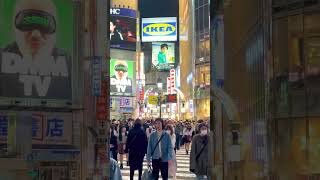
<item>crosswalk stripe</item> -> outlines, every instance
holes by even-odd
[[[187,155],[184,149],[180,149],[182,150],[177,150],[176,157],[177,163],[177,167],[176,180],[191,180],[195,179],[196,176],[189,171],[189,165],[190,155]],[[121,171],[123,180],[129,180],[130,178],[130,170],[129,166],[126,166],[126,159],[125,158],[123,168]],[[143,171],[147,169],[147,164],[146,159],[145,157],[143,164]],[[138,171],[135,171],[134,180],[138,179]],[[160,172],[160,176],[161,178],[161,174]],[[173,178],[168,178],[171,179]],[[159,179],[161,179],[160,177]]]

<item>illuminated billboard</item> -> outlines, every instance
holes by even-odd
[[[62,100],[72,100],[72,64],[75,40],[74,37],[74,25],[73,1],[50,0],[34,1],[30,2],[25,0],[3,0],[0,10],[0,22],[1,26],[0,31],[0,97],[29,99]]]
[[[152,43],[152,67],[160,71],[167,71],[175,67],[175,44],[173,43]]]
[[[137,19],[136,21],[137,14],[135,10],[124,8],[111,8],[110,11],[111,18],[110,23],[110,36],[109,34],[111,48],[117,48],[122,49],[135,50],[136,48],[136,43],[137,39],[136,34],[136,29]]]
[[[133,91],[135,88],[135,62],[133,61],[128,61],[115,59],[111,59],[110,64],[110,95],[121,96],[131,96],[135,94]]]
[[[142,21],[142,42],[148,42],[177,41],[177,18],[175,17],[168,17],[164,18],[143,18]]]

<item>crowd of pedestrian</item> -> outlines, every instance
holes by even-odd
[[[173,120],[164,120],[160,118],[155,119],[145,120],[136,119],[120,120],[112,120],[110,131],[110,156],[114,161],[119,163],[119,169],[124,169],[124,157],[126,157],[126,166],[129,166],[130,170],[130,180],[133,180],[134,173],[137,169],[139,180],[142,180],[144,158],[146,157],[148,167],[152,170],[153,179],[158,180],[160,171],[163,180],[166,180],[170,177],[175,180],[177,171],[176,150],[185,149],[186,155],[190,154],[190,171],[194,173],[199,180],[205,179],[208,174],[207,172],[208,166],[208,122],[206,121],[200,120],[196,122],[186,121],[180,122]]]

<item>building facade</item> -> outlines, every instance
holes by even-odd
[[[267,140],[267,126],[268,118],[267,114],[268,110],[267,106],[267,90],[268,86],[267,79],[266,63],[268,59],[267,55],[269,50],[268,42],[269,26],[267,15],[268,11],[268,7],[266,1],[245,0],[241,1],[213,1],[211,8],[211,40],[212,48],[219,48],[210,50],[214,53],[211,55],[213,86],[222,90],[225,97],[214,103],[213,106],[215,118],[211,118],[214,124],[215,136],[215,148],[213,149],[214,159],[214,176],[218,179],[237,179],[250,180],[265,179],[269,174],[270,161]],[[235,116],[230,116],[230,112],[235,113]],[[217,94],[213,90],[211,94]],[[232,111],[234,105],[236,111]]]
[[[276,165],[272,171],[274,175],[280,179],[298,179],[319,178],[320,169],[319,162],[319,130],[320,126],[319,121],[320,110],[319,89],[319,82],[318,84],[320,66],[319,61],[320,26],[318,22],[320,18],[319,9],[320,1],[289,1],[272,1],[272,58],[270,62],[270,103],[272,118],[272,140],[272,161]]]
[[[320,30],[317,22],[319,18],[319,1],[296,1],[256,1],[246,0],[244,1],[213,1],[212,11],[213,21],[219,16],[223,16],[224,21],[224,71],[225,79],[222,88],[232,99],[236,105],[240,115],[240,122],[235,126],[222,111],[214,123],[223,129],[216,132],[217,143],[215,163],[216,167],[220,166],[221,171],[215,174],[222,179],[262,179],[266,178],[279,180],[319,178],[318,152],[319,126],[318,120],[319,116],[319,87],[317,81],[319,74],[319,48],[318,43]],[[220,60],[213,56],[211,61],[216,63]],[[219,84],[216,77],[212,77],[215,81],[215,86]],[[233,145],[239,144],[238,151]],[[233,156],[239,152],[239,157]],[[216,75],[215,70],[212,75]]]
[[[210,116],[210,29],[209,25],[210,7],[210,0],[204,0],[202,1],[193,1],[194,5],[194,33],[195,31],[194,40],[195,53],[194,60],[194,90],[193,95],[194,101],[195,117],[198,119],[208,119]]]

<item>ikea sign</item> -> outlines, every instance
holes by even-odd
[[[177,41],[177,18],[175,17],[168,17],[166,18],[143,18],[142,21],[142,42],[152,42],[167,41],[165,42],[172,41]]]

